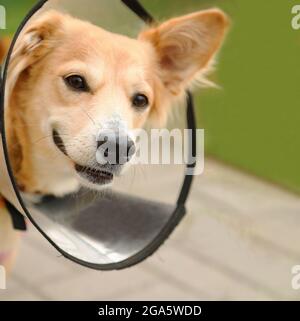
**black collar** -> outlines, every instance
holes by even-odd
[[[16,230],[22,231],[26,231],[27,230],[26,221],[24,215],[21,214],[7,199],[3,198],[6,206],[6,208],[11,216],[13,228]]]

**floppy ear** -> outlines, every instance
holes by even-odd
[[[225,14],[221,11],[217,9],[211,9],[172,19],[158,26],[144,31],[139,35],[139,39],[145,41],[149,42],[154,46],[160,66],[160,77],[165,87],[171,94],[176,96],[182,94],[183,92],[197,76],[202,71],[209,65],[222,43],[228,24],[228,20]]]
[[[61,14],[55,11],[50,11],[43,14],[33,21],[29,21],[29,23],[21,33],[15,45],[10,59],[8,71],[8,76],[6,88],[6,98],[9,99],[21,74],[30,67],[37,62],[49,52],[54,45],[54,36],[59,33],[62,23]]]
[[[29,153],[26,142],[27,138],[26,124],[23,118],[22,104],[17,104],[18,94],[17,90],[21,89],[29,75],[29,71],[31,67],[48,54],[55,45],[55,40],[59,39],[58,35],[61,29],[62,23],[61,14],[54,11],[50,11],[40,15],[38,18],[30,21],[20,35],[15,45],[9,62],[5,93],[5,106],[7,110],[5,114],[6,122],[6,131],[11,163],[18,182],[28,181],[30,178],[23,176],[31,172],[26,169],[26,164],[24,155]]]
[[[0,38],[0,63],[1,65],[4,60],[7,54],[10,44],[10,39],[7,37],[2,37],[4,38]]]

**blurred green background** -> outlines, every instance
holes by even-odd
[[[292,15],[291,10],[294,4],[300,4],[300,1],[286,0],[179,0],[143,0],[141,1],[157,19],[162,20],[167,17],[216,6],[225,10],[232,20],[232,26],[225,45],[220,54],[216,71],[211,77],[222,89],[203,89],[196,96],[199,127],[205,128],[206,144],[206,153],[218,159],[266,179],[279,184],[296,192],[300,193],[300,176],[299,172],[300,158],[299,138],[300,134],[300,92],[298,88],[300,84],[300,31],[293,30],[291,26]],[[36,1],[30,0],[0,0],[0,4],[7,8],[8,26],[6,33],[13,33],[21,19],[28,10]],[[119,22],[111,18],[112,23]]]

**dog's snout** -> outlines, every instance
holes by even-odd
[[[133,140],[128,137],[127,144],[127,157],[129,161],[135,153],[136,150],[135,146],[135,142],[134,144]]]
[[[112,165],[120,165],[124,164],[130,160],[134,155],[136,150],[134,141],[126,134],[118,131],[108,130],[103,130],[100,134],[97,141],[97,150],[98,156],[100,153],[101,162],[108,163]]]
[[[97,142],[97,150],[103,150],[103,154],[106,158],[108,155],[108,148],[104,148],[104,144],[108,144],[107,143],[109,140],[107,136],[103,136],[102,138],[101,136]]]

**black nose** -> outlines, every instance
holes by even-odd
[[[136,149],[133,140],[129,136],[124,133],[112,130],[102,130],[98,138],[97,143],[97,150],[106,161],[108,163],[112,165],[120,165],[124,164],[130,160],[135,153]]]

